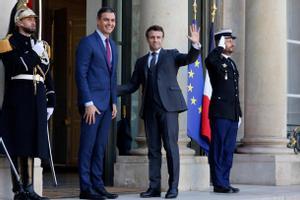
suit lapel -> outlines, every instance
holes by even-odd
[[[109,39],[112,53],[112,60],[111,69],[112,71],[116,70],[115,67],[116,69],[115,65],[117,61],[116,58],[117,60],[117,51],[115,43],[113,40]]]
[[[164,49],[162,48],[159,53],[158,56],[157,60],[158,58],[158,60],[156,65],[159,66],[161,64],[163,57],[164,59],[164,54],[166,53]],[[158,70],[159,68],[156,69]]]
[[[148,67],[148,63],[149,53],[145,55],[144,55],[142,59],[143,59],[142,62],[143,68],[144,70],[145,80],[147,83]],[[156,64],[157,68],[158,66],[157,70],[159,70],[159,66],[162,61],[164,57],[164,54],[167,52],[163,49],[161,49],[158,55],[158,59],[157,57],[158,60]]]

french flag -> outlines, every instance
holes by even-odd
[[[212,93],[212,89],[210,81],[210,78],[207,69],[206,70],[206,74],[205,79],[203,96],[202,105],[202,114],[201,131],[201,135],[207,139],[210,143],[211,137],[211,131],[209,117],[209,109],[210,101]]]
[[[210,82],[210,78],[207,70],[206,68],[204,87],[203,97],[202,104],[202,108],[201,127],[201,136],[207,139],[207,142],[210,143],[211,139],[211,132],[209,116],[209,111],[210,101],[212,93],[212,87]],[[211,52],[214,48],[215,44],[214,37],[214,22],[211,22],[210,26],[209,41],[209,52]]]

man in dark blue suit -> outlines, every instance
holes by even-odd
[[[116,83],[117,51],[115,43],[109,36],[115,28],[116,18],[114,10],[108,7],[103,7],[98,11],[97,18],[97,30],[80,41],[76,54],[76,80],[78,91],[79,111],[82,116],[81,123],[81,130],[79,154],[80,199],[104,199],[106,198],[113,199],[118,197],[118,195],[110,193],[105,190],[102,178],[103,172],[103,162],[111,121],[115,118],[117,113],[116,104]]]
[[[208,56],[205,61],[209,74],[212,87],[212,93],[209,111],[209,116],[211,125],[212,135],[211,145],[210,146],[209,159],[212,181],[214,188],[214,192],[221,193],[236,193],[240,190],[231,186],[229,178],[231,166],[232,168],[233,155],[235,148],[238,126],[238,122],[241,115],[241,111],[239,99],[239,92],[238,88],[239,74],[235,62],[230,57],[234,51],[235,46],[233,41],[236,37],[232,35],[232,30],[228,29],[229,30],[223,30],[215,34],[215,39],[217,46]]]
[[[146,133],[148,149],[149,167],[149,178],[150,182],[148,190],[140,194],[141,198],[157,197],[161,196],[161,168],[162,156],[161,152],[162,142],[166,152],[169,177],[168,183],[169,187],[165,197],[168,198],[176,198],[178,194],[179,170],[180,163],[179,159],[178,136],[178,113],[185,111],[187,107],[177,80],[177,76],[179,67],[187,65],[196,61],[200,52],[199,33],[195,25],[190,27],[190,34],[189,38],[192,42],[192,46],[188,54],[179,53],[177,49],[163,49],[162,44],[164,36],[163,28],[157,25],[153,25],[146,30],[146,37],[150,51],[145,55],[137,60],[133,74],[129,83],[123,85],[118,88],[118,95],[123,95],[135,92],[142,84],[142,105],[140,114],[144,121]]]

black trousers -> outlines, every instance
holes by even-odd
[[[162,156],[161,152],[162,142],[166,152],[167,162],[169,177],[168,183],[170,188],[178,188],[179,176],[179,170],[180,166],[179,161],[178,135],[179,128],[178,123],[178,112],[168,112],[166,111],[155,103],[150,103],[150,105],[146,104],[144,116],[144,122],[146,134],[148,149],[149,169],[149,173],[150,187],[154,189],[160,189],[161,185],[161,170]]]
[[[236,146],[236,140],[238,128],[238,121],[234,121],[226,119],[220,118],[213,118],[210,120],[212,133],[212,138],[210,146],[209,158],[210,168],[213,186],[226,187],[230,187],[230,171],[232,166],[233,160],[234,151]]]

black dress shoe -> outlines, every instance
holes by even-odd
[[[233,193],[231,189],[229,187],[225,187],[215,186],[214,187],[213,191],[216,193]]]
[[[230,190],[231,188],[232,193],[238,193],[240,191],[239,188],[234,188],[236,187],[229,186]]]
[[[166,199],[170,199],[175,198],[178,196],[178,189],[176,188],[170,188],[167,192],[165,196]]]
[[[159,197],[161,197],[161,193],[160,189],[158,189],[148,188],[148,190],[144,192],[140,193],[140,197],[143,198]]]
[[[45,197],[43,197],[37,194],[34,190],[32,185],[29,185],[29,186],[25,188],[25,190],[27,197],[31,200],[50,200],[49,198]]]
[[[27,193],[23,192],[19,192],[15,193],[13,200],[14,199],[15,200],[30,200],[28,196],[27,197]]]
[[[104,188],[95,188],[95,191],[101,195],[102,196],[108,199],[114,199],[118,198],[118,195],[116,194],[110,193]]]
[[[99,200],[103,200],[106,198],[104,197],[96,192],[97,191],[92,190],[88,190],[86,191],[81,191],[80,194],[79,198],[82,199],[88,199]]]

